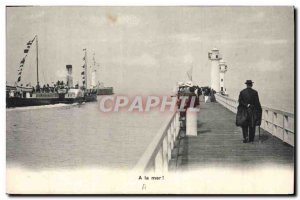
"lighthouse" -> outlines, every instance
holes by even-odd
[[[227,66],[225,61],[222,58],[219,62],[220,78],[220,82],[219,80],[220,86],[220,92],[222,93],[226,93],[225,82],[225,74],[227,70]]]
[[[211,88],[217,92],[221,91],[220,90],[220,74],[219,61],[221,60],[221,56],[218,49],[217,48],[213,48],[208,54],[208,57],[211,61]]]

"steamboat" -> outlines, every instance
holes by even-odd
[[[28,45],[24,51],[25,55],[21,61],[18,71],[18,78],[14,85],[6,85],[6,107],[11,107],[34,106],[45,105],[62,103],[69,104],[87,102],[97,101],[97,89],[87,89],[87,53],[86,49],[82,49],[85,53],[83,60],[85,61],[83,66],[84,70],[81,74],[83,75],[82,80],[83,85],[81,87],[77,84],[73,88],[72,65],[66,65],[67,75],[66,80],[67,78],[66,84],[62,81],[58,81],[50,87],[48,83],[41,86],[39,80],[39,54],[38,37],[37,35],[25,45]],[[35,45],[36,55],[36,85],[35,87],[28,84],[24,85],[20,83],[22,78],[22,74],[26,61],[27,56],[31,48],[33,50]]]

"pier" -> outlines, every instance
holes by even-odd
[[[257,126],[254,143],[242,143],[242,132],[241,128],[235,125],[236,110],[238,103],[236,100],[217,94],[216,96],[217,102],[204,103],[200,102],[200,112],[198,113],[197,132],[197,136],[185,136],[185,129],[179,129],[178,113],[174,113],[171,118],[166,121],[155,137],[142,157],[137,164],[135,169],[160,173],[168,171],[186,171],[203,167],[211,166],[228,167],[244,167],[248,168],[254,166],[266,164],[273,164],[294,167],[294,114],[268,108],[263,105],[263,110],[262,123],[259,137],[259,131]]]

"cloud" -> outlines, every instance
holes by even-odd
[[[174,40],[176,40],[182,42],[200,42],[202,41],[200,36],[196,34],[181,33],[177,34],[176,34],[170,37]]]
[[[43,18],[45,16],[45,12],[43,9],[42,11],[34,12],[31,13],[31,15],[29,15],[29,18],[31,19],[40,20],[36,18]]]
[[[258,12],[256,8],[251,8],[255,10],[254,11],[249,13],[244,13],[243,15],[239,15],[239,18],[236,19],[237,23],[244,23],[242,24],[249,23],[259,23],[265,20],[266,19],[266,15],[264,11],[262,11]]]
[[[253,70],[261,72],[272,72],[284,70],[284,66],[285,67],[280,60],[276,61],[272,60],[261,60],[258,62],[254,63],[250,66],[249,67]]]
[[[109,12],[106,16],[107,20],[109,24],[116,25],[132,27],[137,26],[139,25],[141,20],[137,16],[133,15],[118,15],[110,13]]]
[[[188,54],[189,55],[184,55],[183,59],[183,63],[186,64],[192,64],[194,61],[194,57],[192,55]]]
[[[239,38],[235,39],[221,39],[215,40],[215,43],[226,44],[236,44],[234,45],[241,44],[257,44],[274,45],[284,44],[288,44],[290,41],[286,39],[278,39],[260,38]]]
[[[148,66],[158,66],[158,63],[155,57],[151,55],[145,53],[141,55],[142,56],[135,57],[131,59],[130,60],[128,63],[130,65]]]
[[[65,78],[67,75],[67,71],[65,70],[57,70],[56,73],[55,72],[57,78]]]
[[[171,65],[175,65],[173,64],[184,66],[189,66],[195,63],[195,59],[193,55],[189,54],[184,54],[186,55],[166,55],[161,59],[165,62]]]
[[[283,44],[287,44],[289,41],[285,39],[276,39],[278,40],[274,39],[272,40],[264,40],[263,43],[267,45],[272,45]]]

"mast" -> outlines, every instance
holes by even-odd
[[[38,60],[38,37],[36,34],[35,38],[36,36],[36,56],[37,70],[37,84],[39,84],[39,75]]]
[[[91,70],[91,88],[97,87],[96,86],[96,70],[97,72],[96,67],[95,52],[93,54],[93,68]]]
[[[85,49],[85,89],[87,89],[87,49]]]

